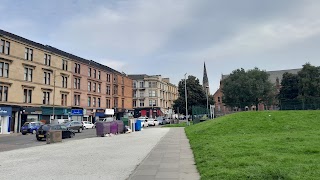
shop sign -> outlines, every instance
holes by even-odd
[[[0,107],[0,116],[11,116],[12,112],[12,108],[10,107]]]
[[[108,115],[114,115],[114,109],[105,109],[105,114]]]
[[[71,111],[71,115],[83,115],[83,110],[81,109],[72,109]]]

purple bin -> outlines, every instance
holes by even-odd
[[[97,136],[102,136],[100,137],[107,135],[105,134],[110,134],[111,126],[110,122],[96,122],[96,132]]]
[[[118,131],[119,135],[120,133],[124,133],[125,128],[124,123],[123,121],[119,120],[116,121],[118,125]]]
[[[116,121],[112,121],[111,123],[110,130],[112,134],[117,134],[118,132],[118,123]]]

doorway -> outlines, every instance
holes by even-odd
[[[14,110],[12,113],[12,117],[10,119],[10,131],[12,131],[13,133],[15,125],[16,113]]]

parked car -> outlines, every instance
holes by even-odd
[[[140,117],[136,120],[141,120],[141,127],[148,127],[149,126],[148,121],[148,117]]]
[[[82,122],[84,129],[93,128],[95,128],[95,124],[91,123],[93,122],[87,121],[82,121]]]
[[[72,130],[78,131],[79,133],[82,132],[82,131],[84,128],[83,124],[79,121],[70,121],[72,122],[68,122],[64,124],[65,126]]]
[[[163,120],[166,120],[161,116],[159,117],[156,118],[156,119],[160,125],[163,125],[167,123]]]
[[[41,122],[27,122],[21,127],[21,131],[22,135],[27,135],[25,134],[30,133],[35,134],[36,132],[43,123]]]
[[[75,136],[75,132],[71,130],[64,125],[60,124],[59,125],[55,125],[45,124],[40,126],[36,133],[36,139],[39,141],[43,140],[41,139],[46,139],[47,132],[50,130],[61,130],[62,132],[62,138],[71,138]]]
[[[156,119],[152,118],[149,118],[148,121],[148,125],[150,126],[154,126],[159,125],[159,123]]]

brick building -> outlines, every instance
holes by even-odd
[[[225,114],[229,113],[233,111],[237,111],[238,110],[237,108],[233,109],[229,107],[226,107],[222,100],[223,94],[222,90],[221,92],[222,86],[222,80],[223,80],[229,76],[230,75],[222,75],[221,78],[220,82],[220,86],[218,90],[214,93],[215,107],[216,114]],[[269,81],[276,87],[277,91],[279,91],[281,86],[280,86],[282,78],[284,73],[288,72],[289,73],[296,74],[302,69],[290,69],[286,70],[268,71],[267,72],[269,75]],[[252,106],[253,107],[248,107],[248,109],[255,110],[256,108],[259,110],[263,110],[267,108],[263,104],[259,104],[259,106],[258,107]],[[268,107],[273,109],[276,107]]]
[[[0,133],[19,132],[22,124],[27,121],[34,121],[45,120],[49,123],[51,118],[70,118],[76,120],[94,120],[94,117],[103,116],[103,110],[107,108],[115,108],[117,116],[121,116],[125,112],[132,109],[132,80],[125,74],[91,60],[87,60],[47,45],[43,45],[5,31],[0,30],[0,108],[4,112],[2,116],[0,109]]]

